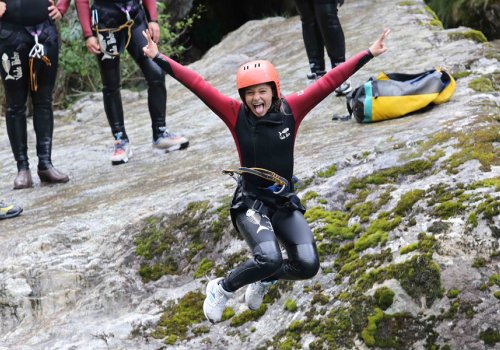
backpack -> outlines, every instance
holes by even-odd
[[[417,74],[387,73],[381,72],[376,78],[372,77],[365,83],[355,89],[346,96],[347,108],[350,114],[354,116],[359,123],[371,123],[401,117],[429,106],[446,102],[451,98],[456,88],[455,81],[452,76],[443,69],[437,68]]]

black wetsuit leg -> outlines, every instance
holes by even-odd
[[[144,75],[148,85],[148,106],[152,124],[153,140],[155,141],[159,135],[166,126],[166,108],[167,94],[165,82],[165,72],[155,63],[150,59],[144,55],[142,48],[147,45],[147,41],[143,36],[142,32],[147,29],[147,24],[144,17],[137,18],[132,29],[130,43],[127,50],[136,63],[138,64]]]
[[[320,32],[326,47],[327,53],[331,61],[332,68],[345,61],[345,39],[343,30],[338,17],[338,13],[337,0],[313,0],[315,13]]]
[[[262,280],[274,274],[280,268],[283,261],[280,247],[269,217],[248,210],[244,210],[236,214],[235,222],[239,231],[243,236],[252,252],[253,257],[234,269],[230,273],[223,281],[223,285],[226,290],[231,292],[251,283]]]
[[[38,85],[37,91],[31,91],[33,107],[33,120],[36,137],[37,154],[39,159],[38,166],[38,170],[46,170],[52,166],[51,154],[52,150],[52,143],[54,126],[53,107],[53,91],[57,73],[59,52],[58,42],[56,36],[55,40],[44,44],[45,53],[50,61],[50,67],[38,59],[36,63],[38,65],[36,74]]]
[[[103,95],[103,101],[105,113],[113,135],[116,138],[120,138],[128,141],[128,137],[125,129],[123,109],[120,88],[121,83],[120,66],[120,56],[115,56],[111,58],[103,58],[104,54],[98,54],[97,58],[101,76],[103,87],[102,91]]]
[[[13,154],[17,164],[18,171],[23,170],[27,170],[29,166],[27,150],[27,130],[26,105],[29,89],[29,71],[28,56],[29,50],[27,45],[21,49],[17,49],[17,46],[11,45],[0,44],[0,57],[2,60],[3,69],[0,69],[6,100],[6,126],[9,139]],[[9,67],[8,75],[5,67]]]
[[[306,53],[307,54],[311,70],[314,73],[318,71],[325,71],[324,50],[324,45],[323,38],[320,31],[320,28],[317,22],[313,1],[309,0],[295,0],[295,4],[300,16],[302,27],[302,32]]]
[[[311,278],[316,274],[319,268],[319,260],[316,247],[312,233],[301,212],[284,209],[274,213],[271,220],[266,216],[262,216],[243,211],[236,215],[236,224],[239,231],[244,237],[252,251],[253,257],[232,271],[223,282],[224,288],[229,291],[234,291],[245,285],[261,280],[275,280],[279,279],[296,280]],[[283,259],[278,241],[286,248],[288,259]]]
[[[286,251],[288,258],[283,260],[279,270],[265,280],[269,281],[281,279],[290,280],[296,280],[309,279],[316,275],[319,269],[319,258],[314,238],[310,228],[302,213],[296,210],[292,211],[285,209],[277,211],[272,218],[272,222],[276,235]]]

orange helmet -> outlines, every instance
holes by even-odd
[[[276,90],[277,98],[280,98],[280,83],[277,71],[271,62],[266,60],[256,60],[244,64],[240,66],[237,72],[236,81],[238,91],[244,88],[254,85],[266,83],[273,83]]]

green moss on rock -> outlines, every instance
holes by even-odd
[[[380,309],[385,310],[389,308],[393,303],[395,294],[390,288],[386,287],[381,287],[376,290],[374,294],[375,302],[378,307],[380,307]]]
[[[494,345],[499,342],[500,342],[500,332],[490,327],[487,330],[480,332],[480,338],[485,344],[490,345]]]
[[[466,39],[474,41],[479,43],[483,43],[488,41],[485,35],[480,31],[472,29],[464,32],[456,32],[450,33],[448,34],[451,40],[457,40]]]
[[[177,304],[173,303],[169,303],[165,309],[152,335],[155,338],[160,339],[164,339],[165,343],[171,345],[179,340],[186,339],[188,331],[190,327],[205,320],[202,309],[203,302],[206,296],[199,292],[189,292],[179,300]]]
[[[199,278],[205,276],[210,273],[214,265],[213,261],[210,260],[206,258],[203,258],[199,265],[198,269],[197,270],[194,274],[193,277],[195,278]]]

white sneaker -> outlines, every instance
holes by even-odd
[[[153,148],[167,152],[184,149],[189,146],[189,142],[186,137],[174,134],[165,129],[162,132],[157,139],[158,140],[153,141]]]
[[[203,311],[205,316],[210,322],[215,323],[221,321],[223,312],[228,299],[232,297],[235,293],[225,291],[219,283],[223,278],[219,278],[212,280],[207,284],[206,291],[206,297],[203,304]]]
[[[114,150],[112,155],[111,158],[112,165],[116,165],[120,164],[127,163],[129,159],[132,156],[132,152],[129,141],[123,140],[117,139],[119,140],[115,140],[114,146]]]
[[[265,282],[259,281],[248,285],[245,294],[245,300],[247,307],[251,310],[258,310],[262,303],[264,295],[268,292],[272,285],[276,284],[276,281]]]
[[[338,96],[342,96],[347,95],[351,90],[352,92],[352,87],[350,81],[348,80],[343,83],[336,89],[335,90],[335,95]]]

